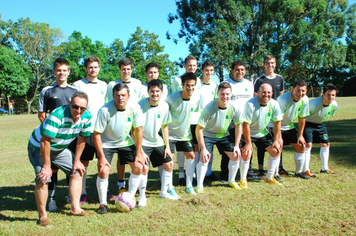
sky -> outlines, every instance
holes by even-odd
[[[137,26],[140,26],[142,30],[146,30],[159,36],[160,44],[165,47],[164,53],[170,54],[170,61],[178,61],[179,57],[184,58],[189,55],[188,45],[182,39],[176,44],[171,40],[166,40],[166,32],[176,36],[181,26],[177,20],[172,24],[168,24],[168,13],[176,13],[176,6],[174,0],[133,0],[129,1],[117,0],[105,0],[99,1],[87,0],[83,1],[77,0],[64,0],[60,1],[42,0],[0,0],[0,10],[1,20],[6,21],[11,20],[16,21],[21,18],[30,18],[31,21],[48,23],[51,28],[58,28],[62,30],[65,41],[75,30],[82,33],[83,37],[86,36],[94,41],[100,41],[109,46],[116,38],[120,39],[126,45],[130,35],[136,31]],[[349,0],[349,3],[356,3],[356,0]],[[184,73],[184,69],[180,69],[180,73]]]

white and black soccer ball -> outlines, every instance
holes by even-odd
[[[123,212],[129,212],[133,210],[135,208],[136,204],[136,199],[128,192],[124,192],[119,194],[115,202],[115,205],[118,210],[118,211]]]

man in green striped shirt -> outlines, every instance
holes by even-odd
[[[72,200],[71,205],[70,214],[84,216],[89,214],[80,208],[79,200],[81,191],[82,179],[85,169],[83,165],[80,161],[80,157],[85,145],[86,137],[90,135],[91,118],[91,114],[86,110],[88,102],[88,98],[86,93],[78,91],[73,94],[68,105],[58,107],[48,116],[46,120],[42,123],[33,131],[28,144],[28,151],[29,159],[35,170],[36,176],[35,180],[36,184],[35,189],[35,194],[37,209],[39,213],[39,219],[37,223],[42,226],[48,226],[50,222],[47,217],[46,206],[48,191],[48,183],[51,182],[51,174],[52,176],[51,164],[53,164],[70,176],[69,191]],[[78,136],[78,140],[75,155],[67,148],[68,146]]]

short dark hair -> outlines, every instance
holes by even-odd
[[[264,56],[264,63],[269,60],[273,60],[272,59],[276,60],[276,59],[273,55],[269,54],[269,55]]]
[[[307,84],[305,80],[301,79],[297,80],[296,80],[293,85],[293,89],[294,88],[297,86],[307,86]]]
[[[89,63],[93,62],[97,62],[99,65],[100,68],[101,64],[99,58],[98,58],[95,56],[91,56],[87,57],[84,61],[84,65],[85,69],[87,67]]]
[[[87,103],[88,101],[88,96],[85,92],[81,91],[77,91],[73,93],[70,99],[70,101],[74,101],[72,100],[76,97],[78,97],[86,99]]]
[[[236,65],[243,66],[244,66],[246,70],[246,65],[244,61],[242,60],[235,60],[231,65],[231,70],[233,70],[234,69]]]
[[[127,89],[128,93],[129,94],[130,94],[130,90],[128,86],[124,83],[120,83],[116,84],[113,88],[113,97],[116,91],[117,92],[123,89]]]
[[[151,68],[156,67],[159,71],[159,67],[158,64],[154,63],[150,63],[146,65],[145,72],[146,72]]]
[[[232,89],[231,84],[225,81],[224,81],[220,83],[218,87],[218,91],[221,89],[229,88]]]
[[[338,91],[336,86],[331,83],[329,83],[325,86],[324,86],[323,90],[323,94],[325,94],[327,90],[336,90],[336,93]]]
[[[153,87],[157,86],[158,87],[162,90],[160,91],[163,91],[163,84],[160,80],[156,79],[154,79],[150,81],[147,86],[147,90],[148,92],[150,88]]]
[[[131,65],[131,67],[133,67],[133,63],[131,59],[127,58],[124,58],[120,60],[119,63],[119,68],[121,68],[121,66]]]
[[[60,58],[62,57],[58,58],[54,61],[53,65],[53,69],[55,70],[57,66],[62,65],[67,65],[69,69],[69,62],[64,58]]]
[[[190,55],[186,57],[184,61],[184,64],[188,64],[186,63],[191,60],[196,60],[197,62],[197,58],[192,55]]]
[[[210,60],[206,60],[202,65],[202,69],[203,71],[205,67],[209,66],[213,66],[215,69],[214,63]]]
[[[184,74],[181,76],[182,85],[184,85],[187,80],[194,80],[196,85],[197,78],[196,74],[191,72],[188,72]]]

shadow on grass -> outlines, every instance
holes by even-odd
[[[327,129],[328,129],[329,139],[331,143],[330,152],[330,160],[334,161],[340,165],[356,165],[356,156],[355,149],[356,137],[355,133],[356,129],[356,119],[349,119],[351,120],[346,120],[330,121],[326,123]],[[319,155],[319,148],[312,148],[313,155]],[[315,147],[319,147],[316,144]]]

